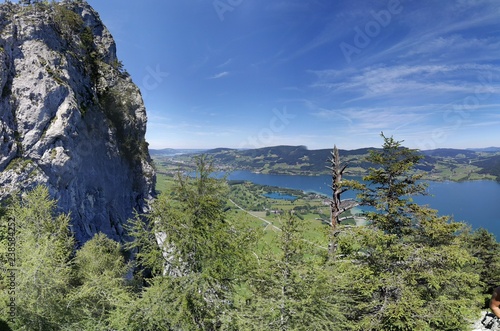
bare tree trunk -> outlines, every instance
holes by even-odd
[[[330,165],[326,167],[331,171],[332,185],[331,183],[332,194],[332,198],[330,201],[330,213],[331,235],[329,249],[330,256],[334,256],[336,248],[336,236],[338,232],[338,227],[340,223],[340,215],[344,212],[358,205],[357,203],[343,203],[340,196],[349,189],[342,187],[342,179],[344,172],[347,167],[347,164],[342,164],[340,160],[339,151],[335,145],[334,148],[328,161]]]

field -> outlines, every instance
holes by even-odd
[[[263,242],[268,243],[275,240],[276,235],[280,233],[282,220],[290,213],[302,221],[304,240],[309,242],[318,247],[326,250],[330,218],[330,210],[328,197],[312,193],[305,193],[301,191],[260,185],[242,181],[229,181],[229,190],[226,211],[227,219],[236,222],[244,222],[253,228],[260,228],[264,230]],[[171,190],[175,183],[175,175],[159,173],[157,179],[157,184],[156,188],[158,192],[167,193]],[[295,196],[295,200],[285,200],[268,198],[263,195],[267,193],[280,193]],[[344,221],[341,225],[355,225],[354,219]],[[341,216],[350,216],[349,211]]]

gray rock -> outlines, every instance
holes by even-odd
[[[155,176],[145,139],[147,116],[140,92],[127,74],[122,72],[116,56],[116,47],[113,39],[95,11],[84,1],[66,1],[62,3],[27,5],[0,4],[0,199],[42,184],[47,186],[53,197],[57,199],[60,210],[71,213],[73,230],[78,241],[83,243],[99,231],[116,240],[125,240],[123,225],[135,212],[145,212],[154,193]]]
[[[494,318],[492,324],[488,329],[482,322],[484,318],[486,314],[492,315],[489,311],[482,311],[480,319],[476,321],[472,327],[472,331],[496,331],[500,330],[500,321]],[[489,318],[488,318],[486,322],[493,320]]]

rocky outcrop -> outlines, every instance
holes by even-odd
[[[117,240],[124,240],[123,223],[137,211],[144,212],[154,192],[155,174],[150,162],[145,135],[147,117],[140,92],[117,59],[114,40],[94,10],[84,1],[65,1],[58,3],[38,2],[32,5],[0,4],[0,199],[40,184],[46,185],[62,211],[71,213],[73,230],[78,241],[82,243],[99,231]]]
[[[480,320],[475,321],[475,322],[471,329],[473,331],[496,331],[500,330],[500,321],[496,318],[494,316],[491,312],[487,311],[482,311]],[[486,314],[488,317],[485,318]]]

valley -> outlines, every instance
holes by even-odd
[[[328,174],[327,161],[331,154],[331,149],[310,150],[303,146],[277,146],[256,149],[240,150],[223,148],[210,150],[174,154],[170,149],[168,155],[157,150],[150,152],[158,168],[159,173],[172,174],[179,170],[185,171],[193,168],[192,156],[206,154],[212,158],[217,169],[221,171],[248,170],[255,173],[318,176],[316,175]],[[425,180],[440,181],[500,180],[500,149],[496,148],[482,150],[441,149],[421,151],[422,161],[417,165],[416,170],[423,172]],[[352,176],[363,176],[371,165],[366,159],[371,150],[376,150],[374,147],[352,150],[340,150],[341,161],[348,164],[348,174]]]
[[[228,199],[225,209],[228,218],[247,222],[256,228],[263,228],[269,237],[280,231],[282,219],[287,212],[291,212],[302,221],[304,229],[304,239],[312,241],[321,245],[325,245],[325,235],[329,228],[330,216],[329,200],[326,195],[286,188],[255,184],[248,181],[236,180],[228,180],[229,189]],[[175,182],[175,176],[159,174],[157,181],[157,191],[162,192],[170,192]],[[361,217],[348,211],[344,213],[341,217],[353,217],[341,223],[343,225],[350,226],[362,221]],[[273,198],[265,197],[267,193],[274,193]],[[355,213],[360,210],[355,209],[351,211]]]

